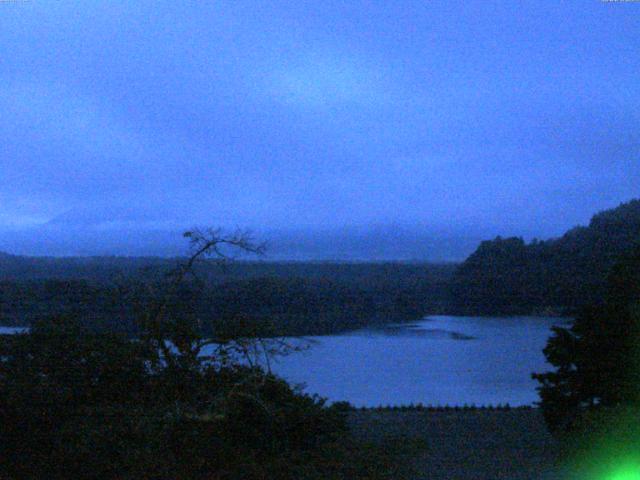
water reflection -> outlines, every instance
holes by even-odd
[[[418,336],[436,339],[471,340],[477,339],[476,337],[452,330],[447,330],[439,328],[425,328],[419,324],[411,324],[405,325],[400,324],[396,325],[390,325],[370,330],[374,334],[379,334],[389,336]]]

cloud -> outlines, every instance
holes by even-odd
[[[541,227],[540,237],[586,221],[593,212],[638,195],[640,86],[633,76],[640,65],[639,21],[630,16],[603,15],[601,7],[526,5],[523,12],[473,1],[463,10],[448,5],[406,0],[378,5],[336,2],[290,4],[255,0],[251,2],[201,2],[188,5],[140,1],[76,6],[66,2],[7,5],[0,34],[0,229],[49,222],[49,231],[73,227],[122,231],[138,225],[148,229],[189,226],[193,224],[285,228],[310,228],[402,223],[415,225],[484,224],[508,234]]]
[[[118,176],[131,186],[141,178],[145,168],[144,159],[154,156],[151,143],[124,119],[98,100],[56,84],[28,79],[9,81],[5,80],[0,96],[0,109],[7,114],[0,123],[0,137],[3,146],[0,158],[4,191],[16,188],[54,197],[62,193],[69,198],[100,193],[101,186],[107,186]]]
[[[384,65],[373,66],[367,61],[355,54],[330,48],[297,52],[296,57],[277,64],[272,73],[267,78],[267,94],[277,100],[294,107],[309,108],[319,110],[340,107],[353,107],[368,109],[388,105],[392,94],[391,89],[385,87],[382,74],[386,69]]]

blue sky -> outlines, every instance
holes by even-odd
[[[351,228],[398,226],[423,232],[469,232],[487,236],[515,234],[545,238],[587,221],[594,212],[640,196],[640,3],[585,1],[322,1],[235,1],[197,2],[85,2],[57,1],[0,2],[0,232],[34,232],[44,228],[50,237],[75,229],[105,233],[178,230],[197,224],[299,232]]]

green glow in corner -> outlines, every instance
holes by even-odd
[[[614,473],[605,480],[640,480],[640,463],[634,462],[632,463],[628,463],[620,467],[620,468],[613,472]]]
[[[585,416],[583,424],[573,436],[570,449],[573,453],[566,464],[568,476],[566,480],[640,480],[640,409],[636,406],[619,407],[603,409]]]

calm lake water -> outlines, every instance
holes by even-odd
[[[346,400],[357,406],[397,405],[415,403],[430,405],[496,404],[527,405],[537,401],[536,382],[529,377],[531,373],[549,370],[542,351],[550,334],[550,326],[566,323],[567,319],[531,317],[515,317],[505,318],[432,316],[411,324],[395,325],[377,329],[364,329],[344,334],[309,338],[313,343],[308,350],[280,358],[273,367],[274,371],[293,383],[305,383],[307,393],[316,393],[333,401]]]
[[[8,327],[0,326],[0,335],[11,334],[27,332],[28,328],[14,327]]]
[[[569,319],[530,317],[512,317],[506,318],[431,316],[415,323],[394,325],[373,329],[364,329],[338,335],[307,337],[310,348],[275,360],[272,366],[274,372],[295,384],[305,384],[307,393],[316,393],[333,401],[346,400],[357,406],[399,405],[421,403],[425,405],[484,405],[506,403],[513,405],[527,405],[537,401],[536,382],[530,378],[530,373],[545,371],[550,368],[542,353],[552,326],[565,324]],[[23,329],[0,327],[0,333],[14,333]]]

